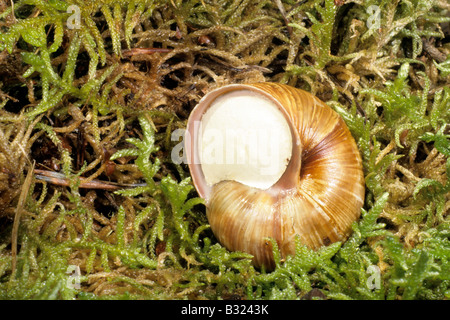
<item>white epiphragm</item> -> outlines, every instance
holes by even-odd
[[[278,108],[276,104],[261,94],[248,90],[237,90],[225,94],[214,100],[202,119],[198,143],[200,159],[206,182],[210,185],[226,180],[232,180],[240,182],[246,185],[262,189],[267,189],[277,182],[284,172],[291,157],[292,151],[292,135],[286,118]]]

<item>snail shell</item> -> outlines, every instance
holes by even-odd
[[[186,155],[194,184],[200,196],[206,200],[207,218],[214,234],[222,245],[233,251],[243,251],[253,255],[253,264],[258,267],[263,265],[268,269],[274,268],[274,259],[269,238],[275,239],[283,258],[295,253],[295,237],[299,237],[302,243],[315,250],[333,242],[346,240],[351,231],[351,224],[359,218],[364,199],[364,181],[361,158],[355,142],[342,118],[322,101],[305,91],[286,85],[270,83],[228,85],[210,92],[204,96],[189,116],[185,141]],[[271,159],[282,163],[278,172],[270,177],[269,185],[254,185],[236,177],[252,171],[254,167],[238,167],[237,173],[220,163],[211,171],[202,157],[202,148],[205,144],[201,131],[210,111],[220,99],[230,102],[219,117],[219,121],[212,124],[217,126],[243,126],[268,120],[258,115],[269,109],[269,122],[263,126],[269,126],[270,122],[282,124],[275,126],[276,133],[287,129],[287,135],[281,135],[280,142],[289,153],[277,152],[282,159]],[[249,117],[245,111],[249,104],[245,98],[239,107],[233,98],[232,94],[257,97],[261,102],[255,101]],[[214,177],[214,169],[221,172],[218,177]],[[238,115],[232,118],[233,107]],[[227,111],[232,119],[227,122]],[[259,179],[258,174],[249,180]]]

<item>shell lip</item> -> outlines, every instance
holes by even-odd
[[[291,118],[280,101],[269,92],[259,87],[254,86],[251,84],[229,84],[211,91],[206,94],[193,109],[188,119],[186,131],[185,144],[185,148],[186,158],[194,185],[200,197],[204,199],[208,202],[211,194],[213,185],[209,185],[206,180],[201,164],[196,141],[198,136],[200,124],[202,118],[214,100],[219,96],[235,90],[249,90],[260,94],[264,96],[274,103],[284,116],[289,126],[292,137],[292,150],[291,157],[285,171],[276,183],[267,189],[268,192],[278,196],[297,187],[299,174],[301,166],[301,144],[298,132],[294,126]]]

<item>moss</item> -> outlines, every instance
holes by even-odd
[[[209,1],[99,1],[25,0],[0,2],[0,297],[4,299],[236,299],[295,299],[315,297],[334,299],[449,299],[450,207],[450,77],[449,6],[443,1],[420,0],[414,1],[277,1],[231,0]],[[226,83],[280,81],[311,91],[337,111],[347,123],[362,154],[367,192],[361,220],[353,224],[353,233],[346,243],[336,243],[315,252],[296,242],[296,255],[282,261],[274,242],[275,271],[255,270],[248,254],[228,251],[215,240],[206,220],[203,201],[197,197],[186,166],[171,161],[171,152],[180,141],[172,139],[177,129],[183,129],[190,111],[205,93]],[[39,174],[31,175],[33,165]]]

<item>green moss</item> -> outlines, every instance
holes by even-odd
[[[298,299],[317,289],[329,299],[449,299],[450,207],[450,118],[448,5],[437,1],[350,1],[338,6],[335,1],[194,1],[95,1],[19,1],[0,14],[0,226],[0,298],[5,299],[182,299],[187,298]],[[203,200],[197,197],[186,167],[171,161],[171,151],[179,141],[171,141],[172,133],[183,127],[191,109],[207,91],[224,84],[262,81],[284,82],[311,91],[335,109],[346,121],[362,154],[367,192],[361,219],[353,224],[353,233],[346,243],[336,243],[315,252],[296,242],[296,255],[282,260],[276,245],[272,240],[277,267],[273,272],[253,268],[249,254],[228,251],[215,240],[205,217]],[[37,176],[30,183],[25,177],[34,160],[37,169],[45,169],[48,176]],[[75,11],[67,11],[72,4],[81,10],[77,27],[68,28]],[[13,227],[14,216],[21,216],[17,233]],[[69,272],[79,266],[79,278]],[[17,238],[17,257],[11,246]],[[64,174],[49,176],[50,169]]]

